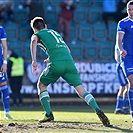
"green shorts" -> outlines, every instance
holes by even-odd
[[[66,60],[68,61],[57,61],[50,63],[49,64],[44,70],[41,74],[40,77],[40,81],[46,86],[47,86],[51,83],[54,83],[61,77],[70,85],[75,87],[82,84],[80,77],[74,63],[74,61],[70,60]]]

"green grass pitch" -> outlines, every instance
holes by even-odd
[[[10,112],[13,118],[13,120],[12,121],[8,121],[4,119],[4,115],[2,107],[0,110],[0,132],[3,133],[44,133],[42,132],[49,133],[57,133],[55,132],[62,133],[108,133],[126,133],[130,132],[133,133],[133,129],[131,124],[131,115],[117,115],[113,113],[114,111],[114,106],[100,106],[101,108],[106,114],[110,120],[112,127],[104,127],[99,119],[92,109],[86,105],[71,105],[73,106],[67,105],[53,105],[52,108],[55,119],[55,121],[41,124],[38,123],[38,119],[40,119],[42,115],[43,111],[42,107],[40,106],[35,106],[32,108],[28,107],[30,106],[18,107],[11,107],[11,112]]]

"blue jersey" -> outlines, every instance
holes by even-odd
[[[2,48],[1,40],[6,40],[6,33],[3,27],[1,25],[0,28],[0,69],[3,63],[3,59]],[[7,80],[7,74],[6,73],[2,74],[1,73],[0,71],[0,82],[8,81]]]
[[[123,48],[127,51],[127,55],[129,55],[133,56],[133,20],[132,20],[128,17],[125,18],[120,21],[119,22],[117,28],[117,32],[123,32],[124,33],[124,37],[122,41],[123,43]]]
[[[119,21],[117,29],[117,32],[123,32],[124,34],[124,36],[122,41],[123,45],[122,43],[124,49],[127,51],[127,56],[126,54],[125,58],[122,58],[121,56],[121,65],[124,71],[125,75],[126,73],[127,78],[128,76],[133,74],[133,20],[132,20],[128,17],[125,18],[120,21]]]
[[[2,55],[2,51],[1,40],[6,40],[6,33],[3,27],[1,25],[0,28],[0,58],[1,60],[3,56]]]

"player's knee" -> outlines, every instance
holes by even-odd
[[[46,86],[42,83],[39,81],[38,80],[37,87],[38,89],[42,90],[46,90],[47,88],[47,86]]]

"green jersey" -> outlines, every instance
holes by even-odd
[[[38,44],[41,49],[45,51],[48,56],[50,62],[56,61],[67,60],[73,60],[71,54],[69,52],[66,44],[59,33],[51,29],[43,29],[38,32],[34,34],[37,35],[39,37],[39,41]]]

